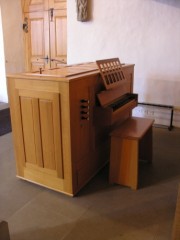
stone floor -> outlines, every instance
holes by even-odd
[[[177,192],[180,179],[180,150],[179,145],[180,133],[180,129],[173,129],[171,132],[166,129],[153,128],[153,141],[154,157],[152,165],[142,163],[139,167],[139,189],[135,191],[123,186],[108,184],[108,165],[84,187],[77,196],[73,198],[16,178],[15,163],[12,140],[12,134],[10,133],[0,137],[0,219],[8,221],[11,240],[115,240],[170,240],[172,235],[172,229],[176,204]]]
[[[11,132],[11,124],[10,113],[9,104],[7,103],[0,102],[0,136],[1,136],[7,133]]]
[[[0,110],[2,110],[8,108],[9,108],[9,104],[8,103],[0,102]]]

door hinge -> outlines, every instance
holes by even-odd
[[[23,31],[26,33],[28,33],[28,18],[26,17],[24,18],[23,27]]]

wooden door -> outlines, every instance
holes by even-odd
[[[45,68],[50,68],[49,55],[49,23],[48,4],[48,0],[22,0],[22,8],[24,15],[24,24],[28,23],[27,32],[25,31],[24,35],[25,45],[25,51],[26,69],[30,71],[36,71],[40,69],[40,68],[44,69]]]
[[[47,69],[58,66],[59,64],[66,63],[67,55],[67,37],[66,4],[66,0],[22,0],[22,7],[24,15],[24,24],[27,24],[27,31],[24,32],[25,48],[26,71],[39,71],[41,67],[43,69]]]
[[[66,64],[67,58],[67,24],[66,9],[59,9],[53,11],[53,18],[50,22],[50,47],[51,51],[50,55],[51,59],[51,67],[57,67],[63,64]]]
[[[28,32],[24,32],[25,42],[25,48],[26,62],[27,70],[36,71],[40,69],[41,68],[50,68],[49,53],[50,52],[49,47],[49,20],[48,22],[49,16],[48,11],[41,11],[39,12],[30,12],[25,14],[24,17],[27,19],[28,23]]]

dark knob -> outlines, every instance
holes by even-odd
[[[89,117],[86,117],[82,116],[81,119],[84,120],[89,120]]]
[[[81,105],[81,108],[86,109],[84,108],[89,109],[89,106],[87,105]]]
[[[88,110],[87,112],[85,111],[84,111],[81,111],[81,114],[89,114]]]
[[[89,100],[87,99],[81,99],[80,102],[83,103],[89,103]]]

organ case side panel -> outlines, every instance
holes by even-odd
[[[55,85],[47,82],[45,83],[38,81],[33,82],[29,80],[15,79],[10,78],[8,81],[8,88],[11,112],[12,125],[14,138],[16,158],[17,168],[17,173],[18,177],[25,179],[58,191],[73,195],[71,159],[71,152],[69,142],[70,137],[69,134],[69,122],[65,119],[69,119],[69,112],[66,108],[68,105],[68,87],[62,87],[62,92],[58,90],[61,89],[57,83]]]
[[[72,160],[74,165],[76,178],[74,178],[77,190],[81,189],[98,171],[108,160],[108,154],[107,136],[103,139],[96,131],[105,132],[103,124],[100,126],[96,125],[96,118],[94,110],[96,106],[96,93],[102,88],[102,84],[98,75],[95,75],[90,75],[78,80],[71,83],[70,91],[71,107],[71,128],[72,156]]]
[[[45,169],[46,171],[49,170],[53,173],[63,179],[63,170],[62,151],[62,147],[60,135],[60,126],[59,103],[59,93],[46,93],[38,91],[35,92],[27,90],[19,90],[19,94],[21,105],[21,113],[23,134],[24,144],[26,156],[26,162],[33,165],[33,167],[37,166],[42,168],[41,170]],[[27,168],[31,166],[26,164]]]

